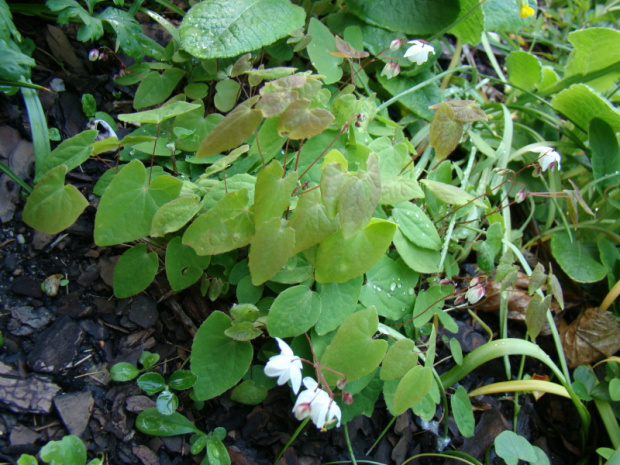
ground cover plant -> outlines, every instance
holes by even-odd
[[[191,454],[202,454],[202,464],[230,463],[223,427],[205,432],[179,411],[179,391],[189,390],[195,407],[226,393],[236,402],[258,406],[275,386],[289,383],[295,396],[289,410],[301,423],[279,455],[312,423],[317,430],[343,429],[355,418],[385,408],[393,420],[409,411],[437,437],[432,451],[418,456],[452,457],[466,463],[491,462],[496,455],[506,462],[551,463],[550,454],[517,432],[521,393],[569,398],[572,417],[579,430],[572,453],[582,459],[614,464],[620,456],[620,369],[617,309],[619,176],[620,166],[618,91],[620,37],[615,2],[537,4],[523,0],[462,0],[377,2],[366,0],[295,2],[288,0],[207,0],[183,6],[168,3],[48,0],[44,11],[0,2],[4,24],[0,65],[7,94],[20,89],[26,101],[36,150],[34,184],[28,185],[2,166],[24,188],[23,222],[43,233],[60,234],[85,213],[93,209],[95,245],[123,248],[113,273],[113,295],[121,300],[146,292],[158,275],[165,274],[172,294],[197,287],[204,299],[228,304],[210,313],[195,333],[188,365],[166,377],[153,370],[159,358],[145,351],[138,367],[124,362],[110,367],[112,380],[136,383],[157,405],[138,414],[135,426],[156,437],[191,434]],[[35,64],[12,21],[11,14],[47,15],[59,23],[78,22],[76,40],[88,43],[90,61],[115,63],[114,86],[135,86],[131,111],[115,114],[98,112],[93,96],[82,97],[83,113],[92,118],[91,127],[57,144],[53,151],[29,71]],[[479,396],[512,395],[512,429],[493,435],[482,454],[468,454],[455,447],[455,439],[475,437],[480,422],[475,412]],[[89,199],[67,180],[67,174],[94,159],[106,168]],[[465,351],[457,335],[462,318],[470,318],[484,329],[486,342]],[[168,31],[167,43],[158,44],[143,36],[134,17],[140,11]],[[478,385],[467,377],[497,358],[502,365],[502,379]],[[570,311],[566,287],[589,293],[588,308]],[[480,314],[488,310],[498,313],[492,329]],[[602,425],[605,434],[595,438],[593,424]]]

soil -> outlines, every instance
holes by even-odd
[[[203,456],[191,456],[187,436],[162,438],[144,435],[134,427],[137,413],[155,404],[133,382],[119,383],[110,380],[109,368],[120,361],[136,364],[144,349],[162,356],[155,370],[165,376],[180,367],[189,355],[193,333],[213,310],[228,310],[232,302],[204,300],[196,286],[180,294],[171,294],[162,275],[144,294],[128,299],[114,299],[111,286],[114,265],[123,247],[96,247],[92,235],[96,200],[91,189],[105,168],[101,161],[91,160],[67,178],[93,203],[73,227],[56,236],[35,232],[20,220],[25,200],[13,181],[1,176],[0,231],[0,330],[5,339],[0,351],[0,462],[14,463],[21,453],[36,454],[42,445],[71,433],[81,437],[87,446],[89,458],[102,454],[107,464],[198,464]],[[71,39],[76,31],[17,17],[16,21],[23,34],[36,42],[34,82],[48,87],[53,78],[64,79],[64,92],[41,92],[41,97],[50,127],[58,128],[64,140],[86,128],[87,118],[81,113],[80,96],[86,92],[93,93],[100,109],[116,115],[132,101],[131,89],[114,87],[111,77],[118,70],[114,63],[89,63],[86,46]],[[460,436],[452,418],[448,423],[452,443],[441,444],[444,423],[423,423],[407,412],[392,423],[381,401],[371,418],[360,416],[347,425],[356,459],[398,465],[413,455],[455,449],[482,458],[497,434],[512,427],[513,399],[484,397],[476,400],[476,433],[471,439]],[[291,413],[293,401],[287,386],[271,390],[267,399],[256,407],[232,402],[227,394],[208,401],[199,411],[187,395],[181,395],[180,411],[207,432],[219,426],[227,430],[225,442],[234,465],[271,464],[299,425]],[[547,396],[538,402],[528,395],[520,396],[521,408],[516,418],[518,432],[546,451],[554,464],[573,463],[578,450],[576,413],[568,400]],[[0,95],[0,158],[31,184],[33,160],[27,114],[19,96]],[[309,425],[286,452],[280,463],[309,465],[350,459],[342,428],[321,433]],[[460,330],[456,336],[467,351],[484,343],[486,334],[465,314],[458,315]],[[487,364],[483,371],[466,377],[461,384],[468,390],[502,377],[503,367],[500,362]],[[45,295],[40,284],[55,274],[68,282],[58,288],[58,295]],[[53,42],[66,40],[70,48],[54,48]],[[527,372],[545,373],[541,366],[530,365]],[[440,343],[438,361],[450,352]],[[413,463],[432,463],[438,459],[422,458]],[[488,315],[488,324],[498,327],[493,315]],[[449,369],[449,361],[437,367],[441,372]],[[121,91],[121,99],[113,100],[112,91]],[[440,407],[435,420],[443,419]],[[367,453],[378,437],[380,442]]]

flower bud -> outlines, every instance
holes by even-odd
[[[346,378],[339,378],[337,382],[337,388],[341,390],[343,390],[346,386]]]
[[[350,405],[354,402],[353,396],[351,393],[347,392],[343,392],[342,395],[343,404]]]
[[[520,203],[524,201],[527,195],[524,188],[523,190],[518,191],[515,197],[515,202]]]
[[[93,61],[93,62],[98,60],[100,55],[98,50],[96,49],[91,49],[88,54],[88,57],[89,61]]]
[[[399,49],[404,42],[402,39],[396,39],[392,41],[389,48],[390,50],[395,51]]]
[[[399,74],[401,70],[399,65],[397,63],[393,62],[389,61],[391,62],[387,62],[383,69],[381,73],[382,76],[386,76],[388,80],[391,79]]]

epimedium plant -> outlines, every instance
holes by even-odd
[[[468,394],[462,386],[451,390],[470,371],[493,358],[520,355],[536,358],[548,366],[558,382],[519,380],[498,386],[486,386],[484,392],[531,391],[558,393],[572,399],[581,418],[583,440],[588,435],[589,415],[583,404],[596,382],[580,370],[579,385],[572,383],[550,307],[552,300],[564,306],[559,280],[542,267],[530,268],[521,251],[523,230],[511,226],[511,198],[531,208],[530,220],[542,218],[551,237],[551,251],[564,271],[577,282],[596,282],[611,272],[610,287],[615,284],[616,259],[597,257],[588,241],[575,242],[570,222],[593,231],[598,226],[579,221],[578,209],[604,208],[609,221],[616,219],[617,162],[605,154],[617,151],[618,114],[611,104],[613,85],[607,75],[620,61],[612,50],[591,61],[596,40],[617,44],[617,30],[594,28],[571,32],[572,53],[564,64],[546,63],[533,54],[516,49],[506,56],[507,78],[491,52],[489,32],[518,31],[533,7],[521,1],[474,2],[450,0],[392,11],[368,1],[320,2],[305,9],[287,1],[231,2],[208,0],[191,7],[178,31],[167,24],[173,38],[155,62],[130,66],[116,82],[139,85],[133,103],[138,112],[119,115],[119,121],[140,127],[127,136],[97,140],[97,130],[87,130],[59,144],[49,156],[36,156],[36,184],[23,212],[24,222],[52,234],[69,227],[89,204],[83,195],[65,180],[66,173],[93,156],[106,162],[112,152],[119,162],[98,181],[94,238],[99,246],[131,245],[118,259],[114,274],[114,295],[122,299],[146,290],[162,266],[172,289],[178,292],[198,282],[204,295],[211,299],[234,294],[238,304],[225,311],[214,311],[202,324],[193,341],[190,378],[195,399],[204,401],[232,389],[231,398],[249,404],[261,403],[270,387],[290,381],[296,395],[304,387],[292,409],[296,416],[323,428],[346,423],[359,414],[371,415],[380,394],[393,416],[411,409],[424,421],[432,421],[439,407],[452,413],[463,436],[474,435],[474,420]],[[456,339],[447,341],[456,366],[440,376],[435,368],[439,324],[454,333],[458,327],[448,310],[473,305],[485,295],[484,277],[458,285],[459,265],[475,251],[480,271],[492,273],[500,284],[500,337],[463,357]],[[457,59],[463,43],[482,44],[502,81],[510,86],[506,104],[486,104],[478,92],[478,84],[459,80],[445,91],[438,81],[460,71],[488,83],[473,67],[451,64],[449,70],[435,73],[443,33],[455,34]],[[169,383],[155,373],[144,373],[138,381],[148,393],[165,395],[160,407],[139,414],[137,427],[154,435],[193,434],[196,454],[206,446],[208,459],[222,452],[221,432],[203,433],[177,411]],[[507,338],[507,299],[519,271],[515,261],[530,275],[527,335],[533,341],[547,322],[559,353],[559,366],[532,341]],[[594,180],[562,190],[558,147],[578,160],[582,151],[590,156]],[[136,366],[113,366],[115,379],[127,381],[139,375]],[[610,241],[597,237],[594,249],[618,255]],[[265,21],[254,35],[235,34],[248,29],[257,14]],[[397,102],[410,113],[397,120],[386,109]],[[617,431],[612,411],[600,401],[609,429]],[[533,198],[556,192],[550,202],[537,206]],[[265,335],[277,339],[280,355],[272,341],[255,348]],[[251,52],[265,46],[265,58],[258,63]],[[585,175],[586,167],[572,160],[574,174]],[[587,113],[573,103],[584,101],[597,109]],[[609,381],[609,399],[617,395],[617,383]],[[553,111],[562,113],[572,124],[562,125]],[[447,421],[439,443],[448,445]],[[155,363],[147,357],[141,362],[147,371]],[[450,160],[458,147],[464,154],[460,160]],[[498,440],[502,444],[521,440],[508,436]],[[309,61],[317,74],[304,70]],[[514,123],[512,111],[524,116]]]

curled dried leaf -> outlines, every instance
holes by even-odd
[[[594,306],[582,312],[561,334],[561,340],[569,367],[573,368],[579,365],[592,363],[615,354],[620,348],[620,324],[611,312]]]

